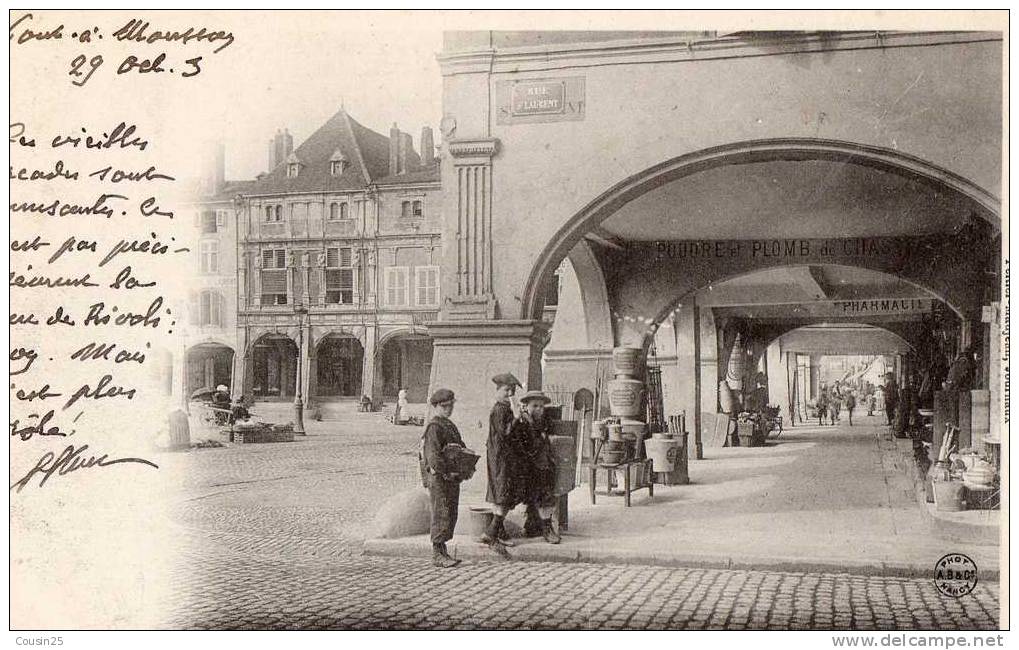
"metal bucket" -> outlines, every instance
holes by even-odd
[[[933,481],[934,500],[938,511],[960,511],[965,509],[964,494],[964,484],[960,481]]]
[[[469,509],[469,530],[471,535],[475,537],[479,537],[485,533],[491,521],[493,514],[491,508],[483,506],[471,506]]]

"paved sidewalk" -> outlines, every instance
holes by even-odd
[[[370,557],[362,555],[363,538],[380,504],[389,496],[419,486],[415,460],[421,428],[388,426],[380,417],[360,416],[345,422],[310,422],[308,436],[290,444],[244,445],[167,455],[161,461],[178,476],[183,498],[173,510],[175,546],[188,549],[167,578],[173,591],[167,598],[165,627],[197,629],[984,629],[996,629],[999,619],[998,583],[984,575],[972,595],[957,600],[940,594],[929,577],[848,576],[845,572],[790,572],[623,565],[618,563],[504,562],[485,557],[442,571],[420,557]],[[727,482],[720,458],[693,464],[697,485],[674,489],[686,498],[666,502],[662,491],[656,506],[641,505],[641,496],[626,513],[617,500],[603,500],[581,519],[585,494],[574,497],[574,534],[600,517],[649,515],[654,519],[668,508],[720,502],[711,492]],[[754,472],[786,466],[771,459]],[[572,536],[559,549],[583,542],[583,538]],[[777,455],[788,456],[808,440]],[[554,548],[544,544],[530,544],[529,549]],[[715,488],[707,479],[716,471]],[[675,509],[676,525],[684,511]],[[695,500],[694,490],[708,491]]]
[[[597,505],[590,505],[586,484],[570,494],[570,530],[559,547],[528,539],[512,551],[521,559],[655,564],[670,566],[733,567],[804,571],[839,571],[867,575],[930,576],[937,559],[950,552],[964,552],[976,562],[984,579],[996,579],[998,572],[998,547],[936,539],[916,500],[912,482],[895,463],[899,457],[894,443],[875,419],[863,417],[855,427],[796,427],[762,448],[705,449],[705,460],[690,461],[691,486],[656,486],[654,499],[649,501],[646,490],[635,493],[632,508],[622,507],[622,499],[599,496]],[[396,540],[368,540],[366,552],[381,555],[423,555],[429,552],[428,540],[421,536]],[[464,557],[484,557],[488,551],[465,535],[457,535],[454,548]]]

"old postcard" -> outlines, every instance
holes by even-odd
[[[973,645],[999,645],[1008,626],[1008,423],[1007,12],[592,12],[98,11],[16,10],[9,12],[10,627],[18,645],[64,644],[61,630],[827,630],[833,644],[936,645],[946,631]]]

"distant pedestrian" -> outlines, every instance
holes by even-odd
[[[817,404],[817,411],[819,422],[819,426],[824,426],[828,410],[828,397],[826,388],[822,388],[818,393]]]
[[[853,425],[852,417],[853,415],[853,411],[856,405],[856,398],[853,392],[848,392],[846,396],[845,401],[846,410],[848,418],[849,426]]]
[[[868,409],[867,414],[869,416],[874,416],[874,411],[877,403],[876,392],[872,389],[866,397],[867,409]]]
[[[840,413],[842,402],[841,393],[833,392],[830,398],[829,409],[829,413],[832,426],[836,425],[840,418]]]
[[[898,403],[899,393],[897,385],[893,373],[888,373],[884,390],[884,402],[888,425],[891,426],[893,423]]]
[[[464,448],[464,442],[455,424],[449,419],[454,409],[455,397],[453,391],[446,389],[437,389],[429,401],[435,412],[422,437],[421,467],[423,480],[429,491],[431,510],[430,534],[433,550],[433,565],[442,568],[456,567],[460,561],[450,557],[445,543],[452,538],[457,520],[460,490],[460,482],[465,479],[457,472],[458,468],[451,464],[446,450],[450,445]]]

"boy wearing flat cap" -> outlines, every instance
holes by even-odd
[[[520,383],[511,373],[503,373],[491,378],[496,387],[496,401],[490,414],[490,423],[486,449],[488,471],[486,501],[493,504],[493,519],[480,540],[502,556],[508,555],[504,547],[514,545],[506,533],[503,525],[506,515],[518,504],[523,502],[525,497],[525,487],[520,479],[522,466],[519,451],[509,435],[515,417],[510,400]]]
[[[531,508],[536,508],[541,518],[542,535],[547,543],[559,544],[562,539],[553,526],[551,519],[557,499],[554,493],[556,478],[555,458],[546,428],[542,421],[543,408],[551,401],[542,391],[529,391],[519,398],[522,405],[520,416],[511,424],[510,437],[519,442],[523,460],[526,465],[526,492],[524,501]]]
[[[431,510],[430,532],[433,549],[433,565],[442,568],[453,568],[460,562],[449,555],[445,543],[452,538],[457,520],[461,477],[457,472],[457,468],[450,465],[444,450],[451,444],[463,447],[464,442],[456,426],[449,419],[453,411],[455,400],[453,391],[446,389],[437,389],[429,399],[435,414],[424,431],[422,449],[422,475],[430,496]]]

